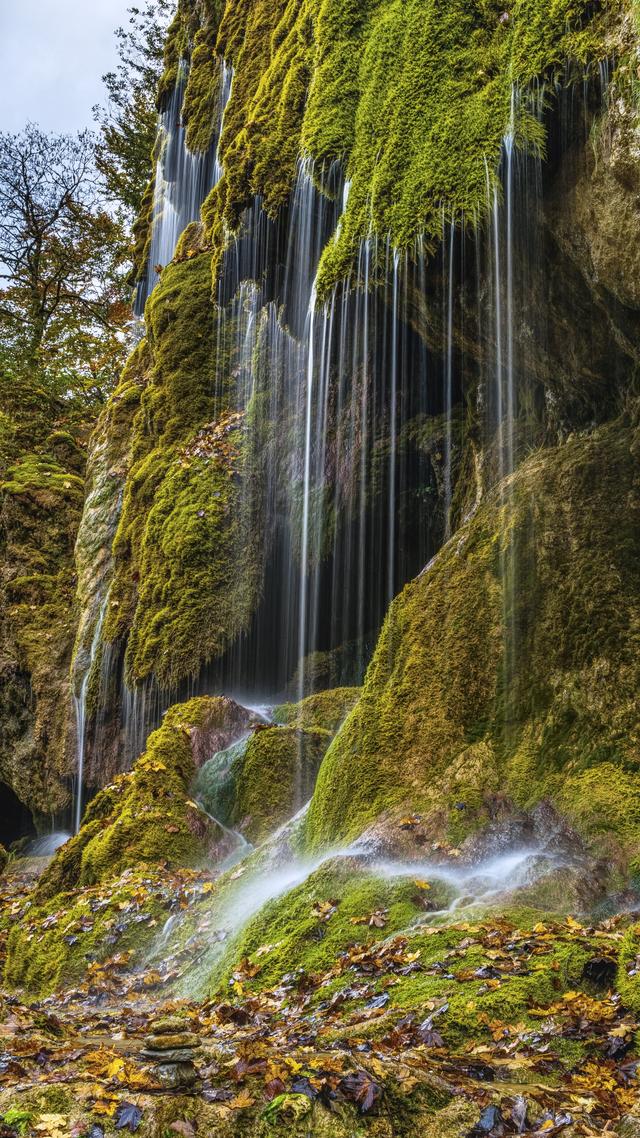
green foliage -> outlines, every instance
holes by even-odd
[[[28,1131],[33,1120],[33,1115],[31,1111],[22,1109],[17,1106],[8,1110],[2,1114],[1,1119],[4,1126],[17,1130],[21,1137]]]
[[[79,404],[85,411],[103,400],[106,392],[112,388],[126,355],[122,329],[130,317],[123,271],[127,245],[119,219],[106,209],[94,165],[94,140],[89,132],[72,135],[47,135],[30,123],[21,134],[0,134],[0,206],[4,221],[0,241],[3,287],[0,296],[0,365],[13,385],[38,386],[67,405]]]
[[[156,94],[164,63],[164,44],[169,17],[174,7],[172,0],[145,0],[143,6],[128,8],[128,27],[119,27],[115,32],[119,61],[117,68],[103,76],[107,98],[107,105],[94,107],[94,118],[101,129],[96,149],[96,161],[112,199],[136,216],[140,213],[151,169],[151,158],[156,138],[157,126]]]

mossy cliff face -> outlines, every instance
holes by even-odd
[[[207,149],[215,116],[220,57],[234,66],[234,82],[220,147],[225,173],[204,212],[209,238],[224,243],[227,228],[236,229],[243,209],[259,194],[272,215],[287,201],[300,154],[309,154],[321,169],[336,160],[343,163],[352,188],[342,227],[326,254],[318,283],[326,292],[352,268],[357,245],[372,229],[404,247],[422,233],[433,248],[442,235],[442,209],[457,218],[483,215],[487,204],[487,169],[496,170],[503,137],[511,129],[522,148],[541,151],[545,146],[545,129],[523,104],[514,106],[511,93],[541,79],[555,80],[570,73],[572,67],[590,67],[612,53],[611,35],[621,16],[618,6],[543,2],[539,0],[519,0],[508,8],[486,0],[472,4],[399,3],[394,0],[308,0],[297,6],[284,0],[195,4],[184,0],[169,33],[160,100],[175,86],[181,58],[190,64],[184,108],[188,145],[195,150]]]
[[[113,690],[103,691],[103,648],[100,644],[100,635],[106,614],[114,567],[112,547],[118,524],[125,482],[129,467],[132,421],[139,408],[148,366],[148,354],[144,341],[132,353],[119,385],[99,418],[89,444],[84,505],[75,546],[75,564],[77,576],[76,601],[78,620],[71,672],[71,681],[75,694],[79,695],[86,677],[85,736],[85,780],[90,784],[101,785],[118,770],[118,739],[107,716],[101,719],[100,756],[95,755],[96,732],[91,729],[103,704],[114,698]]]
[[[638,728],[634,693],[638,686],[639,520],[637,428],[621,422],[531,457],[505,484],[496,490],[425,570],[393,603],[371,664],[361,698],[329,750],[321,770],[308,821],[307,839],[311,848],[356,836],[383,812],[396,808],[422,810],[438,832],[453,832],[455,839],[487,823],[496,804],[506,799],[525,809],[548,797],[597,847],[615,849],[636,865],[640,807],[637,788]]]
[[[531,112],[528,100],[511,96],[539,78],[563,81],[575,66],[591,73],[619,42],[620,12],[606,4],[594,12],[590,5],[520,0],[509,9],[493,3],[442,5],[371,0],[355,5],[348,0],[309,0],[298,6],[285,3],[199,3],[183,0],[170,30],[159,97],[161,107],[178,79],[181,59],[189,65],[183,110],[189,147],[202,152],[209,146],[219,96],[221,59],[235,68],[220,147],[224,174],[203,209],[203,226],[191,226],[179,247],[177,261],[166,268],[147,308],[148,341],[145,386],[131,441],[132,463],[114,547],[115,572],[103,638],[126,653],[126,678],[131,687],[151,679],[168,691],[221,657],[250,627],[261,598],[265,537],[259,473],[248,464],[244,422],[226,419],[233,402],[233,361],[225,325],[212,302],[223,253],[242,230],[243,211],[258,198],[273,218],[288,204],[300,155],[311,156],[319,183],[333,160],[340,161],[351,188],[340,227],[326,249],[317,283],[322,294],[351,274],[359,242],[371,232],[399,247],[410,247],[419,236],[423,253],[431,253],[442,237],[443,216],[477,221],[487,208],[487,170],[492,193],[504,135],[510,129],[520,149],[542,154],[546,143],[546,121]],[[559,371],[555,357],[537,361],[544,382]],[[420,335],[429,338],[432,315],[416,312]],[[221,448],[219,432],[230,433],[231,450]],[[586,371],[581,361],[568,381]],[[607,356],[610,335],[598,355]]]
[[[510,128],[524,148],[544,149],[545,131],[523,106],[513,117],[512,89],[525,87],[538,77],[561,74],[569,60],[582,65],[606,56],[606,34],[617,14],[604,7],[594,16],[591,6],[521,0],[510,8],[491,3],[441,5],[370,0],[363,5],[344,0],[312,0],[300,6],[259,0],[242,7],[228,0],[220,24],[215,49],[235,66],[234,88],[226,115],[221,150],[225,174],[204,212],[211,235],[221,235],[223,221],[235,229],[243,207],[258,193],[272,213],[287,200],[299,154],[305,151],[320,164],[343,161],[352,187],[341,231],[325,255],[319,281],[322,292],[348,273],[359,241],[373,229],[403,247],[421,233],[434,245],[442,235],[442,208],[456,218],[484,213],[487,199],[485,159],[491,171],[497,167],[503,137]]]
[[[224,390],[216,392],[216,336],[219,331],[211,298],[211,257],[204,255],[167,267],[147,307],[148,340],[146,381],[133,427],[130,470],[125,489],[122,512],[113,547],[115,568],[104,632],[106,642],[127,640],[126,674],[132,685],[153,675],[164,688],[171,688],[187,676],[197,674],[202,664],[218,656],[246,626],[254,609],[259,586],[257,551],[261,541],[260,514],[243,508],[242,484],[245,456],[245,419],[229,410]],[[235,569],[239,562],[249,570],[240,576]]]
[[[60,430],[49,435],[36,453],[20,452],[3,472],[0,488],[1,508],[0,539],[0,725],[0,778],[14,789],[19,798],[37,814],[49,815],[67,803],[68,749],[66,740],[69,693],[68,675],[74,636],[73,549],[83,503],[85,454],[76,434]]]

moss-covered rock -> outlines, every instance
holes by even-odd
[[[113,546],[115,567],[104,631],[105,643],[126,642],[126,671],[131,686],[153,677],[163,689],[173,690],[184,679],[198,674],[204,664],[219,657],[248,626],[259,599],[261,580],[262,519],[259,496],[248,500],[244,493],[247,416],[228,409],[231,380],[225,368],[224,341],[216,339],[221,330],[211,297],[211,257],[205,254],[168,266],[147,305],[146,381],[133,426],[130,471],[126,482],[121,516]],[[236,572],[238,562],[246,567],[242,575]]]
[[[73,596],[73,550],[82,507],[84,454],[77,440],[81,435],[55,429],[36,453],[22,453],[3,474],[0,483],[1,519],[0,544],[0,778],[13,788],[21,800],[37,813],[45,815],[63,807],[67,801],[68,754],[66,740],[69,691],[68,674],[74,635]]]
[[[328,289],[349,272],[359,241],[372,230],[390,235],[394,244],[407,246],[419,232],[431,246],[440,242],[443,210],[455,219],[477,217],[486,211],[486,159],[490,171],[497,168],[503,138],[510,128],[522,149],[543,150],[545,129],[521,101],[513,110],[512,91],[545,76],[561,77],[572,64],[592,64],[608,54],[607,34],[616,15],[563,1],[551,11],[538,0],[522,0],[506,14],[495,4],[424,5],[421,0],[406,4],[371,1],[355,5],[349,0],[313,0],[296,8],[282,0],[276,4],[255,0],[246,7],[228,0],[220,22],[216,50],[234,65],[235,77],[220,147],[225,174],[206,206],[205,217],[212,238],[223,241],[223,222],[235,229],[243,209],[258,193],[272,214],[287,200],[300,153],[309,153],[320,165],[342,160],[352,187],[340,232],[325,253],[319,279],[320,289]]]
[[[38,898],[47,898],[73,886],[107,881],[132,866],[161,864],[171,867],[189,867],[201,863],[215,836],[210,822],[191,799],[190,792],[197,764],[227,733],[241,732],[246,724],[246,713],[231,701],[223,698],[201,697],[173,707],[166,713],[161,727],[150,736],[145,751],[129,774],[119,776],[114,783],[99,792],[87,809],[80,832],[59,850],[37,886]]]
[[[463,803],[466,833],[487,823],[494,803],[505,798],[526,809],[548,797],[600,849],[611,852],[613,843],[633,861],[637,854],[640,801],[637,789],[638,740],[634,693],[638,684],[639,539],[638,436],[632,424],[620,423],[531,457],[507,483],[496,490],[430,565],[394,602],[387,618],[361,698],[331,746],[321,770],[308,821],[308,843],[313,848],[358,834],[382,812],[396,806],[423,810],[435,828],[461,839],[459,803]]]
[[[308,799],[311,795],[322,760],[330,740],[329,732],[321,729],[304,729],[277,727],[257,731],[250,739],[246,751],[234,809],[235,820],[242,822],[243,831],[254,842],[260,841],[289,819]]]
[[[307,728],[319,728],[329,731],[333,736],[359,699],[361,688],[343,687],[319,692],[307,697],[298,703],[288,703],[277,706],[273,712],[274,721],[279,724]]]
[[[327,730],[316,726],[312,728],[284,727],[260,728],[247,738],[214,756],[200,771],[196,783],[196,791],[208,811],[224,824],[239,829],[252,843],[259,843],[294,815],[310,798],[321,762],[332,737]]]

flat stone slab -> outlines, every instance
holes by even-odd
[[[162,1051],[158,1051],[154,1049],[145,1048],[138,1053],[143,1057],[152,1061],[159,1065],[166,1064],[192,1063],[196,1056],[196,1050],[192,1048],[186,1048]]]
[[[149,1022],[149,1034],[168,1034],[183,1033],[189,1030],[189,1024],[183,1017],[175,1016],[165,1016]]]
[[[173,1050],[188,1047],[197,1047],[200,1043],[200,1037],[194,1033],[186,1031],[179,1032],[181,1033],[163,1034],[155,1033],[145,1036],[143,1042],[145,1047],[155,1050]]]

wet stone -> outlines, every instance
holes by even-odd
[[[150,1034],[159,1035],[182,1033],[188,1030],[188,1023],[183,1017],[175,1016],[164,1016],[150,1022],[149,1027]]]
[[[169,1089],[174,1089],[191,1086],[198,1080],[198,1074],[192,1062],[163,1062],[156,1067],[155,1072],[158,1079],[163,1085]]]
[[[152,1061],[157,1064],[166,1063],[172,1063],[191,1062],[197,1055],[196,1049],[192,1048],[178,1048],[170,1050],[159,1050],[148,1048],[144,1048],[140,1053],[141,1057]]]
[[[178,1033],[164,1034],[155,1033],[147,1035],[144,1039],[144,1047],[153,1050],[174,1050],[178,1048],[189,1048],[199,1046],[199,1037],[193,1032],[183,1031]]]

